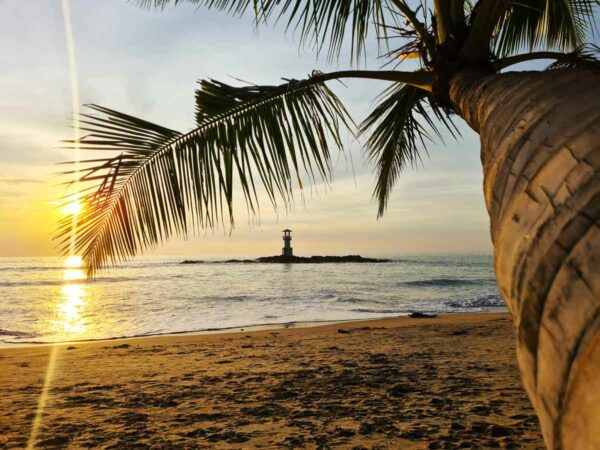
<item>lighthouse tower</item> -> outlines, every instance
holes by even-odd
[[[286,229],[284,230],[283,231],[283,236],[284,246],[282,249],[282,256],[290,257],[293,256],[293,249],[291,246],[291,239],[292,241],[291,232],[293,230]]]

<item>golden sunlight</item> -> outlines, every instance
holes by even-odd
[[[83,299],[85,295],[85,288],[81,285],[66,285],[61,288],[64,299],[64,301],[58,305],[58,319],[54,322],[61,331],[67,333],[83,333],[86,328],[84,323],[81,317],[80,310],[85,303]]]
[[[82,269],[66,269],[64,273],[62,278],[66,281],[70,281],[79,280],[85,279],[85,275]]]
[[[81,256],[77,256],[73,255],[75,256],[68,256],[65,260],[63,264],[65,268],[73,268],[73,269],[82,267],[83,264]]]
[[[83,205],[79,200],[75,200],[65,204],[61,209],[61,212],[65,215],[76,215],[80,214],[83,210]]]

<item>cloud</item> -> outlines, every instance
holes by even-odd
[[[27,178],[15,178],[9,177],[2,175],[0,175],[0,183],[8,184],[11,185],[34,184],[39,184],[45,182],[42,180]]]

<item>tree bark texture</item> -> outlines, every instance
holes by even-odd
[[[600,74],[585,70],[566,69],[544,72],[516,72],[503,74],[461,73],[451,79],[451,98],[456,110],[480,136],[485,199],[491,222],[491,234],[494,246],[494,266],[500,292],[513,316],[517,331],[517,355],[524,384],[538,415],[546,444],[549,449],[600,449]]]

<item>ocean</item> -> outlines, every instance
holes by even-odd
[[[116,268],[101,272],[96,280],[88,282],[78,268],[65,268],[60,258],[0,258],[0,341],[4,345],[80,341],[267,325],[374,318],[403,315],[415,311],[437,313],[498,311],[505,309],[496,287],[490,255],[415,255],[392,258],[392,262],[369,264],[256,264],[207,262],[203,264],[182,265],[183,257],[140,258]]]

